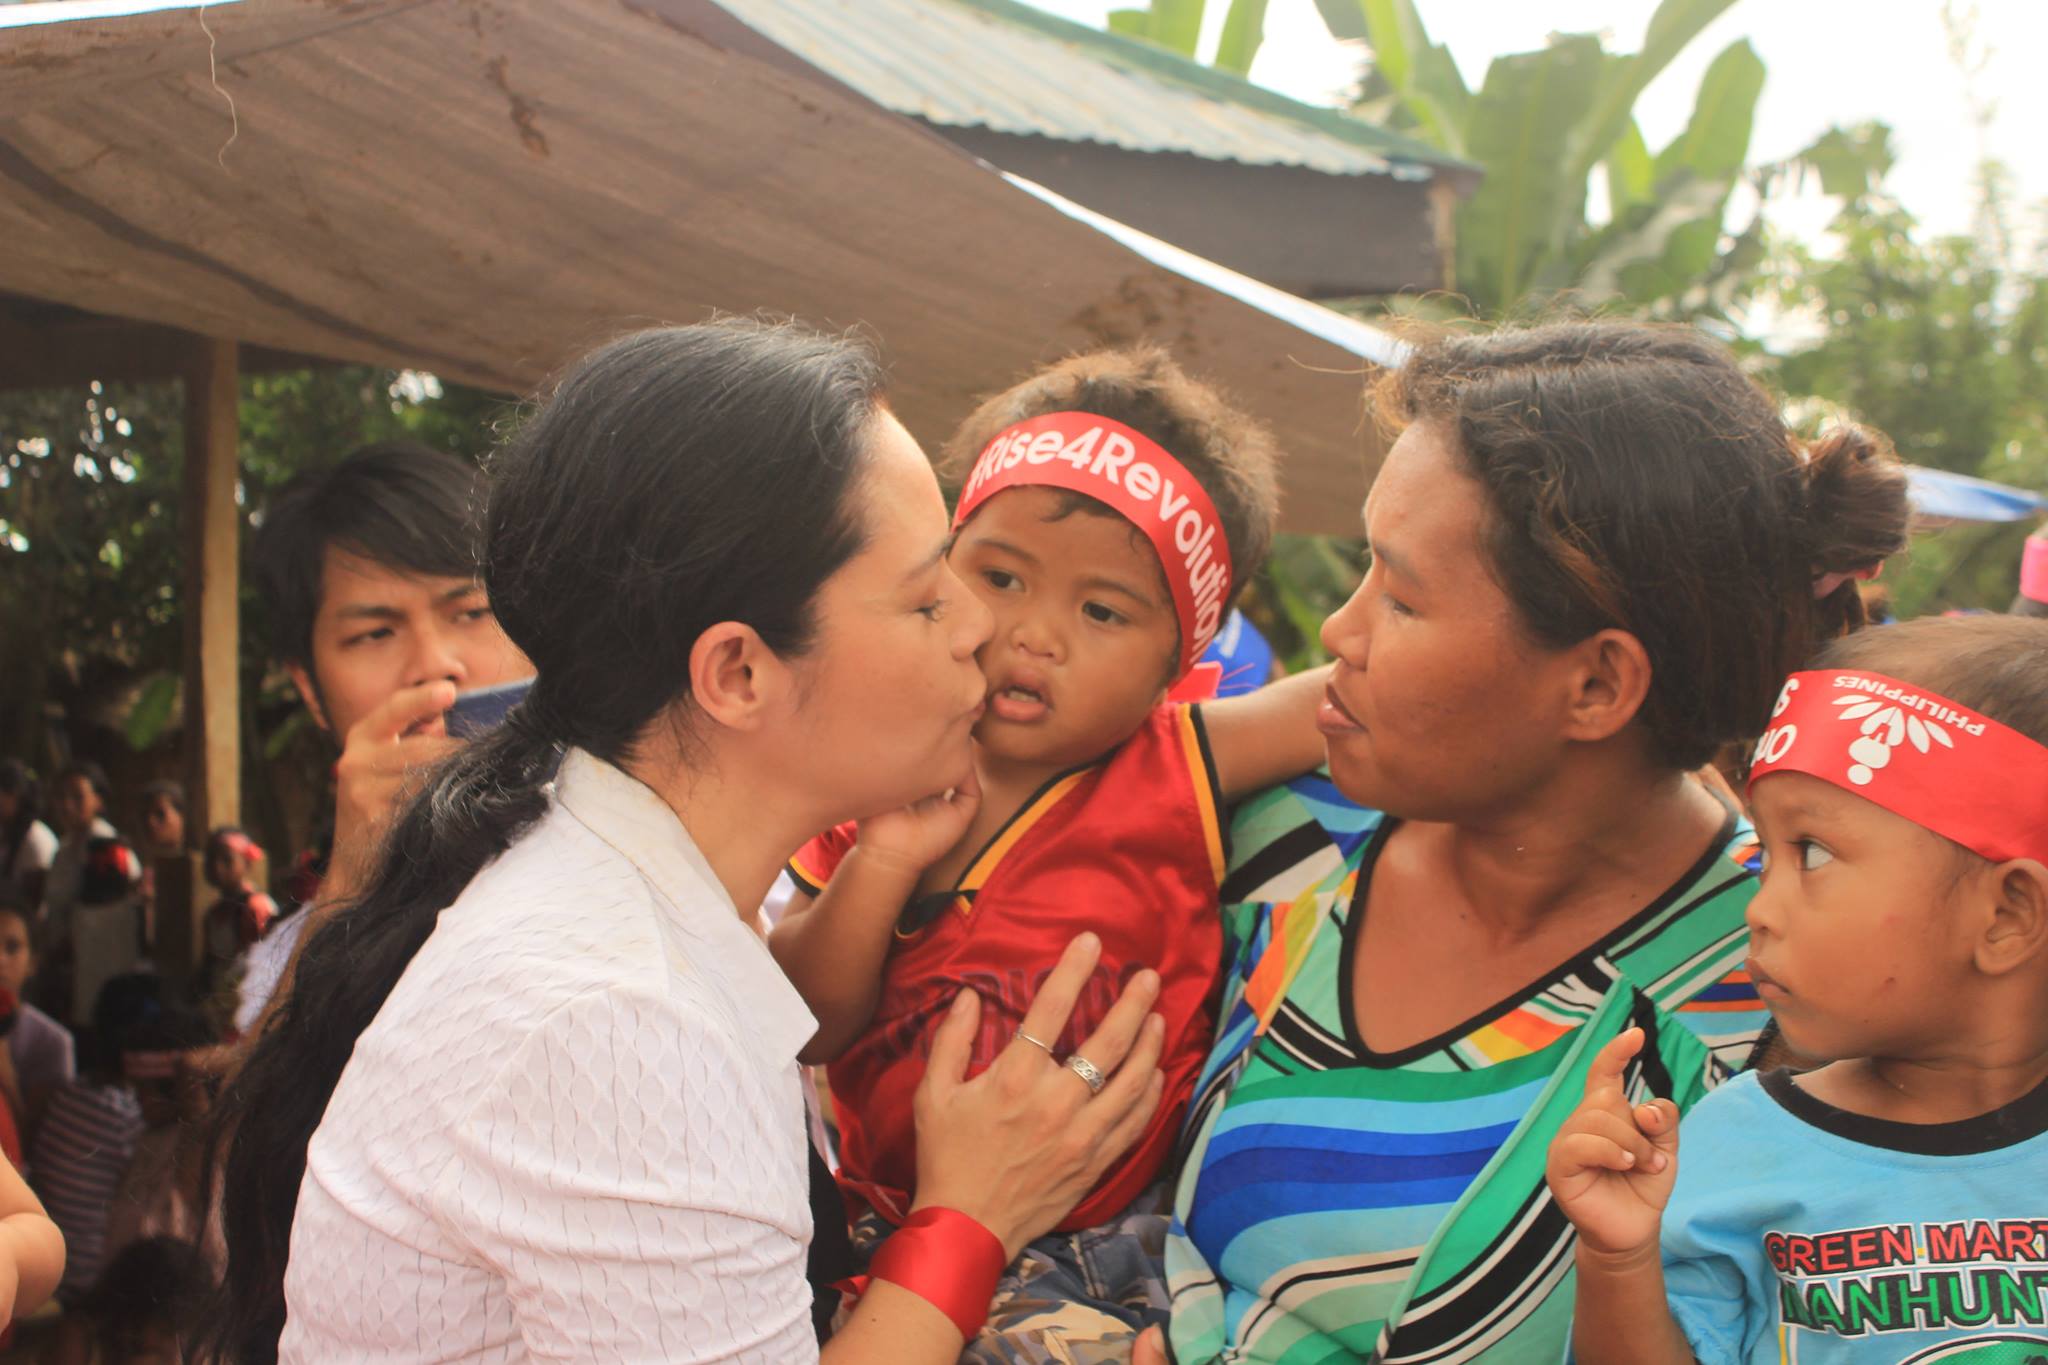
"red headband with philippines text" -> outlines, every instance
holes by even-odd
[[[1789,678],[1775,706],[1771,725],[1758,744],[1748,784],[1778,772],[1802,772],[1834,784],[1996,862],[2025,857],[2048,862],[2048,747],[1938,694],[1874,672],[1828,670],[1797,673]]]
[[[1161,560],[1180,625],[1181,654],[1175,678],[1183,677],[1197,662],[1217,632],[1231,587],[1230,547],[1210,497],[1178,461],[1154,441],[1121,422],[1086,412],[1063,411],[1032,418],[1004,429],[982,449],[961,492],[954,521],[956,531],[995,493],[1017,486],[1051,486],[1091,496],[1125,517],[1149,539]]]

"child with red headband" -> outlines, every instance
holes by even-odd
[[[1749,912],[1752,976],[1792,1052],[1825,1064],[1806,1073],[1747,1074],[1713,1092],[1685,1118],[1682,1166],[1676,1109],[1625,1080],[1642,1031],[1623,1033],[1591,1060],[1584,1103],[1550,1146],[1549,1189],[1579,1231],[1574,1352],[1582,1365],[1970,1362],[2019,1365],[2048,1358],[2048,728],[2048,622],[1981,616],[1924,620],[1867,631],[1828,647],[1813,670],[1790,678],[1754,757],[1749,790],[1766,865]]]
[[[205,849],[204,876],[221,896],[206,912],[204,938],[206,955],[202,973],[202,991],[210,991],[219,984],[251,945],[260,939],[278,911],[274,900],[254,886],[253,872],[263,859],[263,851],[237,826],[221,826],[210,832]]]
[[[989,685],[972,782],[938,797],[826,833],[800,851],[790,868],[802,891],[770,942],[821,1025],[804,1059],[826,1062],[842,1137],[842,1187],[881,1219],[868,1232],[903,1223],[911,1208],[915,1157],[912,1100],[937,1026],[957,993],[971,987],[983,1000],[974,1071],[1020,1036],[1096,1090],[1105,1078],[1077,1049],[1127,983],[1157,973],[1156,1015],[1164,1029],[1163,1095],[1133,1147],[1061,1225],[1062,1234],[1106,1224],[1134,1205],[1160,1176],[1209,1045],[1223,942],[1218,906],[1226,801],[1314,767],[1323,752],[1313,715],[1326,681],[1319,669],[1239,698],[1205,704],[1172,699],[1209,643],[1238,589],[1269,546],[1276,511],[1271,443],[1262,431],[1154,349],[1077,356],[984,403],[951,443],[955,466],[965,465],[949,564],[966,585],[947,610],[993,612],[996,630],[979,657]],[[1061,1037],[1020,1035],[1024,1007],[1069,940],[1084,930],[1101,939],[1100,965]],[[1025,1255],[1072,1268],[1077,1241],[1055,1234]],[[1148,1303],[1104,1305],[1107,1329],[1135,1334]]]

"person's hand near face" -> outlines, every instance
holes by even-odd
[[[312,628],[311,667],[291,666],[291,675],[314,718],[342,745],[336,775],[335,844],[322,900],[343,898],[357,887],[379,838],[419,773],[452,750],[456,743],[444,732],[443,715],[459,693],[528,677],[533,668],[500,628],[480,584],[473,579],[410,574],[331,546],[326,553],[320,607]]]

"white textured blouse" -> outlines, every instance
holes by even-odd
[[[796,1053],[816,1028],[812,1016],[734,905],[670,808],[642,784],[589,754],[570,752],[544,819],[476,878],[447,910],[356,1047],[311,1143],[291,1236],[281,1357],[286,1362],[815,1361],[805,1260],[810,1233],[805,1114]]]

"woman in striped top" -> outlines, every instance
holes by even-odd
[[[1338,664],[1322,715],[1330,769],[1254,800],[1238,813],[1225,909],[1231,957],[1217,1043],[1197,1091],[1166,1257],[1178,1362],[1521,1362],[1559,1359],[1570,1313],[1571,1231],[1544,1191],[1543,1154],[1600,1043],[1633,1023],[1651,1035],[1630,1083],[1687,1105],[1746,1060],[1766,1017],[1744,973],[1749,828],[1696,772],[1725,747],[1763,730],[1778,680],[1817,639],[1862,623],[1853,577],[1901,545],[1906,514],[1902,477],[1867,434],[1847,430],[1802,450],[1770,401],[1717,346],[1691,331],[1601,322],[1451,339],[1419,348],[1381,396],[1405,425],[1366,504],[1371,570],[1322,634]]]

